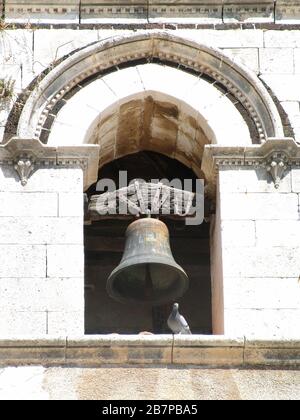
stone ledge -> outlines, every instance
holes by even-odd
[[[280,339],[276,340],[268,339],[246,339],[245,341],[244,362],[246,366],[256,366],[291,367],[300,366],[300,338],[295,339]]]
[[[0,367],[11,366],[40,364],[38,365],[81,366],[125,365],[190,365],[210,367],[224,367],[228,368],[237,367],[294,367],[300,367],[300,338],[283,339],[277,338],[272,339],[268,338],[257,339],[244,337],[209,336],[199,335],[188,336],[156,335],[147,336],[133,335],[96,335],[92,336],[70,337],[48,336],[34,338],[20,337],[0,338]]]

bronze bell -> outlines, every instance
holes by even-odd
[[[126,232],[126,239],[125,250],[121,262],[113,271],[109,277],[107,283],[107,292],[114,299],[120,302],[127,303],[133,302],[138,303],[148,303],[154,305],[158,305],[173,301],[184,294],[188,288],[189,282],[188,276],[185,272],[175,261],[171,252],[168,228],[163,222],[152,218],[142,218],[130,224]]]

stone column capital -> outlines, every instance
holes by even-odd
[[[84,173],[84,189],[88,188],[91,184],[97,181],[99,157],[99,145],[65,146],[51,146],[43,144],[37,139],[28,139],[13,137],[6,143],[0,145],[0,164],[5,165],[13,165],[19,176],[22,185],[26,185],[30,176],[35,169],[43,167],[81,167]]]
[[[206,145],[204,151],[201,168],[206,177],[208,184],[215,185],[216,181],[216,177],[220,168],[233,167],[239,168],[244,167],[256,168],[261,167],[265,168],[271,175],[273,179],[275,188],[278,188],[285,171],[292,166],[300,166],[300,145],[292,138],[269,138],[266,142],[260,145],[236,146]]]

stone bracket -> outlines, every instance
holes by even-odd
[[[15,169],[20,177],[21,183],[24,187],[26,185],[31,174],[34,170],[34,157],[30,156],[23,155],[18,157],[14,166]]]
[[[239,147],[211,145],[206,145],[203,156],[201,169],[205,174],[208,183],[209,189],[213,191],[216,184],[216,179],[219,168],[224,167],[249,167],[256,168],[261,167],[265,168],[266,172],[271,174],[275,189],[279,188],[280,183],[286,172],[293,166],[300,166],[300,145],[296,143],[293,138],[284,138],[280,139],[274,138],[269,138],[263,145],[251,145],[243,147]]]
[[[273,179],[275,188],[279,188],[280,183],[288,166],[288,157],[283,153],[278,152],[271,155],[269,159],[268,159],[266,168],[268,172],[270,172],[271,175]]]
[[[93,145],[71,146],[56,147],[45,145],[37,139],[26,139],[14,137],[5,144],[0,145],[0,164],[13,165],[20,179],[22,185],[25,186],[35,169],[46,167],[81,167],[84,173],[84,189],[88,188],[91,184],[97,181],[99,157],[99,145]]]

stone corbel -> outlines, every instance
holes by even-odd
[[[275,153],[268,159],[266,168],[267,170],[271,175],[273,179],[275,188],[279,188],[280,184],[285,172],[288,167],[288,159],[286,155],[282,153]]]
[[[293,138],[285,138],[281,139],[273,138],[269,138],[266,142],[260,145],[252,145],[243,147],[210,145],[205,146],[202,162],[202,170],[206,177],[208,187],[207,188],[208,191],[214,191],[216,183],[216,178],[220,167],[248,167],[256,168],[260,167],[266,169],[266,178],[268,172],[271,176],[274,184],[274,188],[278,189],[281,181],[287,170],[293,166],[300,166],[300,145],[296,143]]]
[[[36,139],[30,139],[12,138],[6,144],[0,145],[0,164],[8,165],[12,165],[16,171],[20,179],[22,185],[25,186],[33,172],[39,168],[48,167],[81,167],[84,173],[84,189],[86,189],[92,184],[97,181],[99,157],[99,145],[89,145],[56,147],[45,145]]]
[[[19,156],[16,160],[14,167],[20,177],[21,183],[24,187],[26,185],[31,174],[34,170],[34,160],[33,156],[23,155],[24,156]]]

